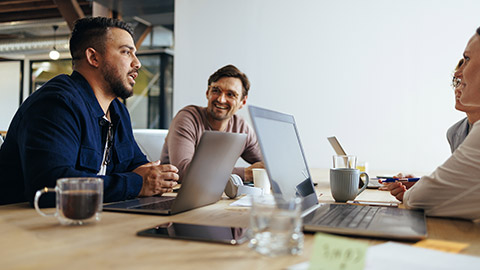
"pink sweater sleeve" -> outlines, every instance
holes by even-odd
[[[179,111],[172,121],[162,152],[161,160],[163,164],[174,164],[179,170],[180,182],[193,157],[195,149],[208,124],[202,108],[195,106],[188,106]],[[243,133],[247,133],[247,142],[241,156],[245,161],[251,164],[262,160],[261,154],[255,134],[245,121],[241,117],[234,116],[231,123],[225,132]],[[231,173],[237,174],[244,180],[244,167],[235,167]]]
[[[181,180],[193,157],[196,145],[198,144],[199,140],[203,133],[203,130],[199,129],[198,126],[196,117],[188,111],[181,110],[173,120],[170,126],[163,151],[162,152],[162,163],[169,163],[175,165],[179,170],[179,176]]]

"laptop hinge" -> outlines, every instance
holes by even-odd
[[[305,210],[304,211],[301,216],[301,218],[303,218],[320,207],[322,205],[324,205],[324,203],[319,203],[317,204],[316,204]]]

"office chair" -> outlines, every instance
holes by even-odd
[[[161,153],[165,139],[168,133],[168,129],[133,129],[133,134],[136,141],[139,147],[146,156],[149,161],[155,161],[160,159]]]

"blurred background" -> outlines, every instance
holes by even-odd
[[[451,155],[445,134],[449,126],[464,117],[464,113],[455,111],[451,76],[467,42],[480,24],[477,19],[480,2],[471,0],[442,1],[428,0],[365,0],[361,1],[349,0],[330,1],[322,0],[220,0],[50,1],[0,1],[0,131],[6,131],[12,116],[22,101],[43,83],[57,74],[72,72],[68,50],[69,25],[78,17],[96,15],[117,17],[129,22],[135,27],[135,39],[143,66],[132,98],[125,101],[132,115],[134,128],[168,128],[171,119],[178,110],[189,104],[206,105],[207,78],[225,64],[234,64],[248,75],[252,84],[247,103],[295,115],[309,165],[313,168],[331,168],[333,151],[325,137],[336,135],[348,154],[357,154],[359,161],[368,161],[370,170],[390,170],[408,172],[431,172]],[[60,53],[59,61],[50,59],[49,54],[53,47]],[[238,113],[249,119],[245,108]]]

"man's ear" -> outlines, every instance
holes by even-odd
[[[96,68],[100,67],[99,66],[98,56],[99,56],[97,51],[93,48],[90,47],[86,49],[85,53],[86,59],[89,64],[90,65]]]
[[[210,90],[209,86],[206,91],[206,97],[208,101],[209,88]]]
[[[246,104],[246,103],[248,96],[244,96],[242,101],[241,102],[241,107],[240,105],[239,109],[243,108]]]

